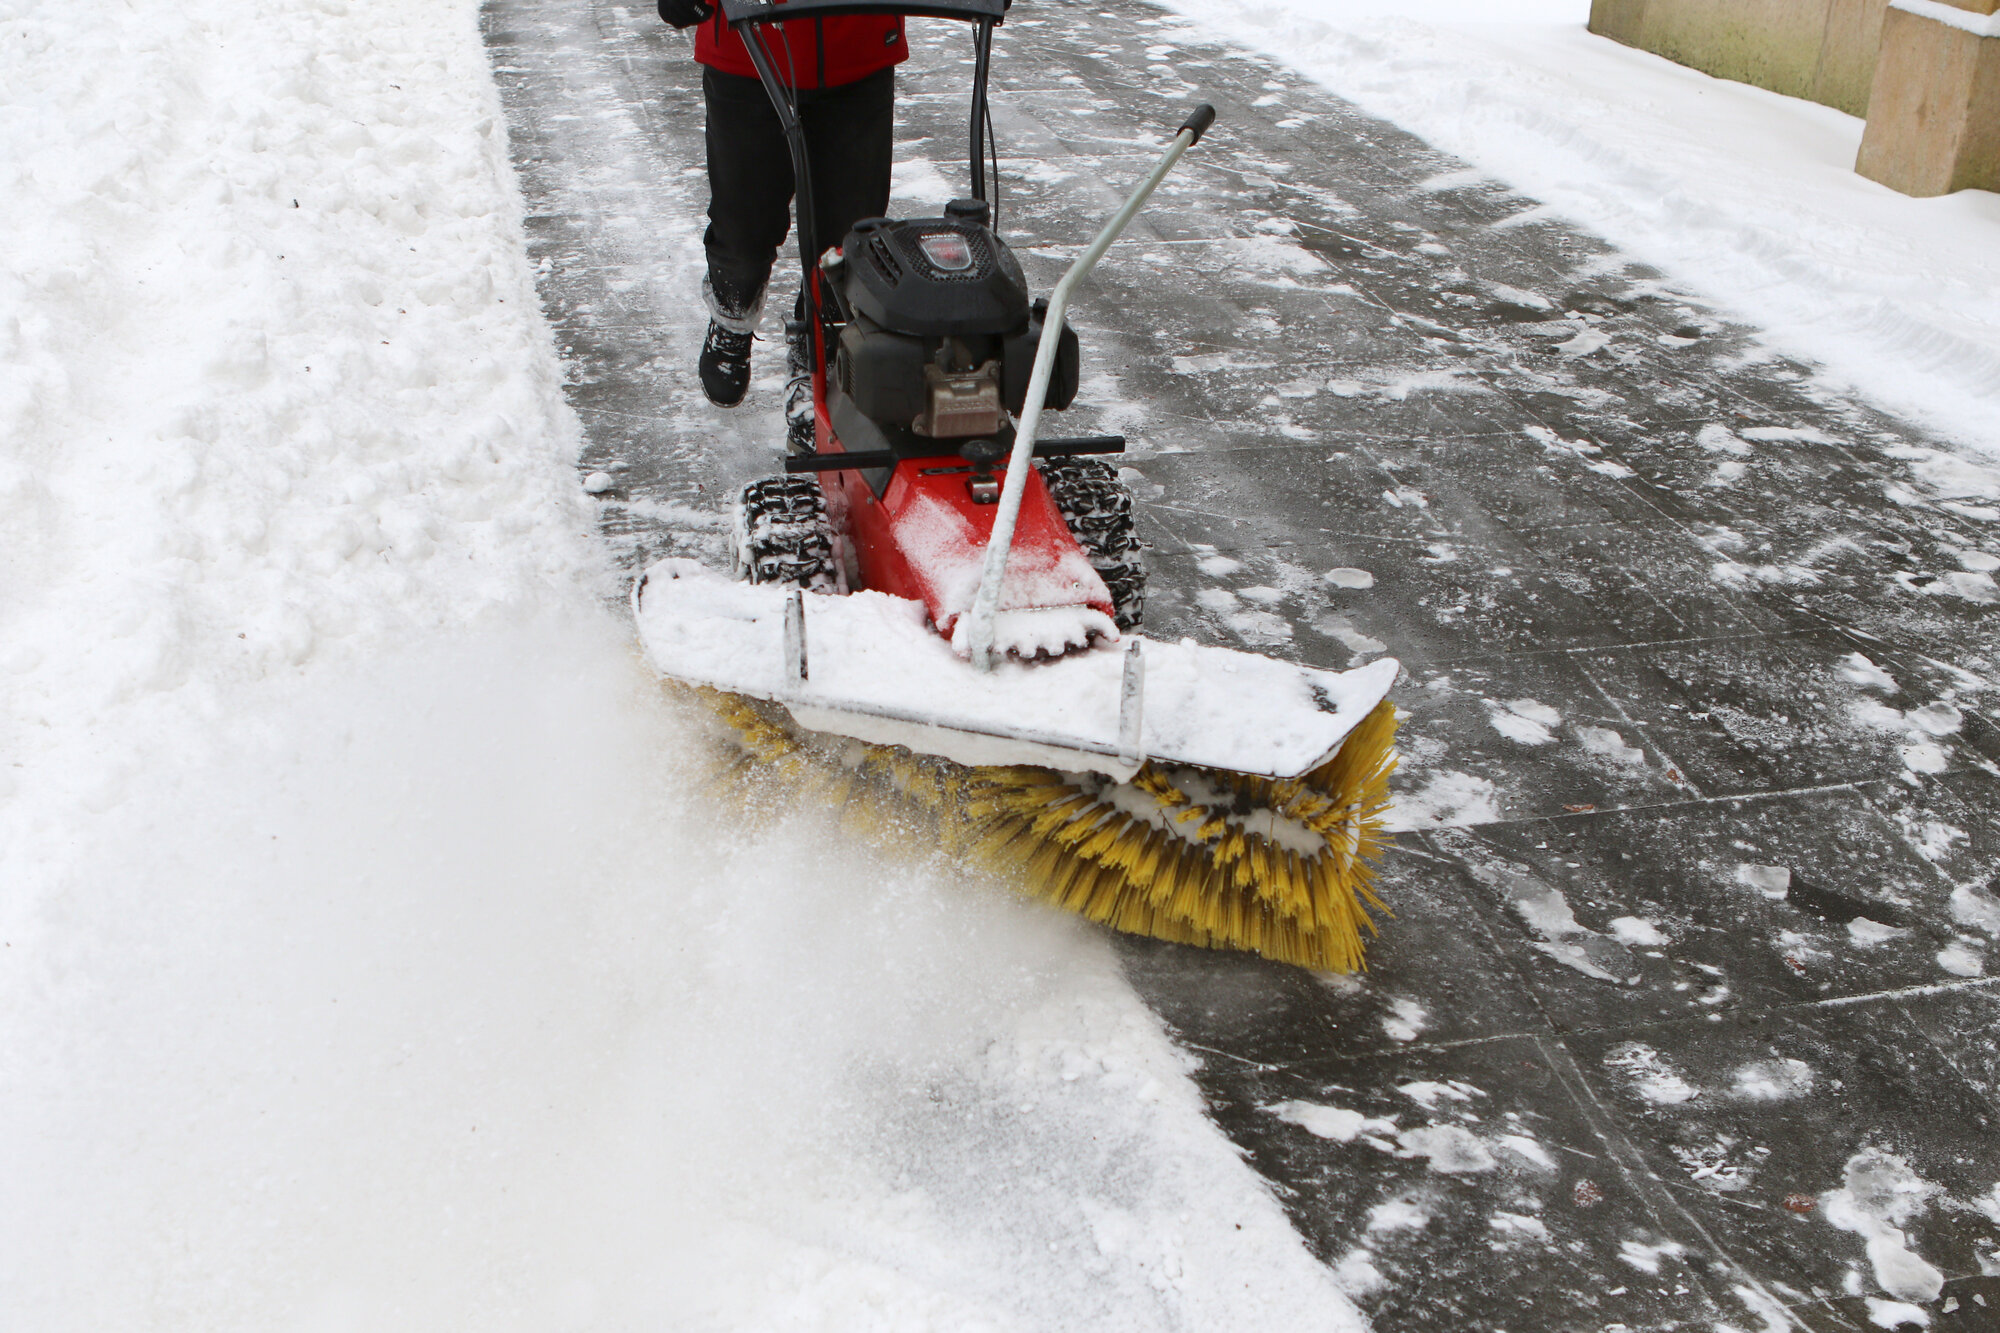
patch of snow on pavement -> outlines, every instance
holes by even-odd
[[[1665,1105],[1683,1103],[1698,1096],[1698,1090],[1686,1081],[1659,1052],[1641,1043],[1629,1042],[1613,1048],[1603,1059],[1607,1067],[1623,1074],[1634,1091],[1644,1100]]]
[[[1742,456],[1751,454],[1753,450],[1746,442],[1723,425],[1709,424],[1701,427],[1697,434],[1697,443],[1707,451]]]
[[[1962,550],[1958,554],[1961,564],[1968,570],[1991,573],[2000,570],[2000,557],[1986,552]]]
[[[1961,939],[1948,945],[1937,953],[1936,960],[1940,968],[1953,975],[1968,978],[1976,978],[1984,974],[1984,956],[1976,947]]]
[[[1231,557],[1219,554],[1213,554],[1197,559],[1197,568],[1205,575],[1212,578],[1222,578],[1241,571],[1243,567],[1241,562]]]
[[[2000,902],[1986,892],[1969,886],[1960,886],[1952,892],[1950,904],[1954,919],[1961,925],[1976,927],[2000,939]]]
[[[1685,1169],[1690,1179],[1717,1193],[1734,1193],[1747,1189],[1752,1183],[1770,1149],[1752,1146],[1744,1154],[1737,1151],[1743,1141],[1729,1134],[1718,1134],[1703,1141],[1669,1144],[1669,1152]]]
[[[1643,765],[1645,761],[1644,750],[1628,745],[1620,733],[1610,728],[1592,727],[1580,727],[1576,729],[1579,740],[1588,752],[1626,766]]]
[[[1390,1200],[1374,1206],[1370,1209],[1365,1229],[1370,1232],[1423,1229],[1431,1221],[1429,1212],[1417,1203],[1405,1200]]]
[[[1369,1117],[1352,1110],[1293,1100],[1265,1108],[1280,1119],[1296,1125],[1317,1137],[1343,1143],[1351,1142],[1363,1134],[1384,1135],[1396,1133],[1394,1119]]]
[[[1815,443],[1827,445],[1839,444],[1838,440],[1817,429],[1811,428],[1765,426],[1743,428],[1739,433],[1743,439],[1760,442],[1777,443]]]
[[[1977,571],[1951,571],[1934,582],[1924,586],[1923,591],[1928,594],[1946,593],[1980,605],[1990,605],[2000,600],[2000,587],[1989,573]]]
[[[1544,1223],[1538,1218],[1529,1215],[1497,1211],[1488,1218],[1490,1228],[1496,1231],[1526,1236],[1532,1239],[1549,1241],[1549,1233]]]
[[[1391,1002],[1389,1012],[1382,1017],[1381,1022],[1384,1033],[1395,1041],[1403,1043],[1414,1041],[1424,1030],[1428,1015],[1423,1006],[1408,998],[1397,998]]]
[[[1761,1323],[1758,1333],[1793,1333],[1799,1326],[1781,1301],[1768,1291],[1749,1284],[1736,1284],[1730,1290]],[[1718,1333],[1723,1326],[1718,1326]]]
[[[1908,929],[1881,923],[1865,917],[1856,917],[1847,923],[1847,931],[1852,943],[1861,948],[1871,948],[1908,934]]]
[[[1491,296],[1502,303],[1527,310],[1549,313],[1555,312],[1558,308],[1554,302],[1542,294],[1523,290],[1495,282],[1484,282],[1481,287]],[[1473,171],[1472,176],[1477,180],[1477,173]]]
[[[1685,1247],[1676,1242],[1668,1241],[1650,1244],[1629,1240],[1620,1242],[1620,1259],[1629,1265],[1650,1275],[1658,1276],[1663,1260],[1669,1258],[1677,1259],[1685,1254]]]
[[[1264,647],[1290,642],[1293,636],[1293,627],[1289,620],[1268,610],[1244,607],[1237,593],[1223,587],[1207,587],[1197,591],[1194,598],[1200,606],[1216,615],[1226,627],[1247,644]]]
[[[1334,1278],[1343,1292],[1356,1297],[1364,1297],[1377,1291],[1387,1285],[1387,1280],[1374,1263],[1374,1254],[1364,1247],[1351,1250],[1333,1265]]]
[[[1963,713],[1953,705],[1943,702],[1934,702],[1907,711],[1905,717],[1916,730],[1933,737],[1942,737],[1957,733],[1962,729],[1964,718]]]
[[[1512,740],[1525,745],[1538,746],[1551,743],[1555,738],[1554,729],[1562,724],[1562,716],[1558,710],[1531,698],[1507,701],[1488,701],[1489,722],[1496,731]]]
[[[1555,939],[1563,936],[1584,933],[1584,929],[1576,920],[1571,906],[1560,890],[1535,882],[1531,890],[1526,886],[1512,897],[1512,905],[1530,928],[1546,939]]]
[[[1844,1186],[1822,1196],[1822,1214],[1830,1224],[1862,1237],[1877,1285],[1896,1300],[1923,1303],[1935,1300],[1943,1287],[1943,1274],[1908,1248],[1908,1237],[1901,1228],[1927,1207],[1939,1187],[1917,1175],[1902,1158],[1879,1148],[1868,1148],[1850,1158],[1844,1167]]]
[[[1323,610],[1309,623],[1315,631],[1342,644],[1353,654],[1352,662],[1357,665],[1368,656],[1381,652],[1388,646],[1384,641],[1362,633],[1349,618],[1331,610]]]
[[[1531,875],[1508,869],[1491,869],[1481,876],[1499,890],[1533,933],[1540,937],[1533,946],[1559,963],[1601,981],[1618,982],[1621,974],[1610,969],[1630,970],[1631,956],[1617,940],[1587,929],[1576,921],[1572,907],[1562,892]]]
[[[1652,921],[1634,916],[1625,916],[1612,919],[1607,924],[1613,936],[1625,944],[1637,947],[1663,947],[1671,941]]]
[[[1425,1159],[1432,1170],[1445,1174],[1461,1174],[1480,1173],[1493,1170],[1498,1163],[1483,1143],[1467,1129],[1456,1125],[1431,1125],[1403,1131],[1397,1137],[1399,1155]]]
[[[1789,868],[1749,863],[1739,863],[1735,871],[1735,877],[1738,882],[1756,890],[1766,898],[1776,901],[1783,901],[1789,893],[1792,876]]]
[[[1884,1300],[1876,1297],[1865,1297],[1864,1302],[1869,1314],[1870,1323],[1879,1328],[1892,1329],[1913,1326],[1927,1329],[1931,1323],[1929,1314],[1919,1306],[1904,1302]]]
[[[1899,748],[1899,756],[1909,773],[1932,775],[1945,772],[1949,765],[1948,757],[1941,747],[1926,741],[1918,741]]]
[[[1732,1091],[1737,1097],[1755,1101],[1781,1101],[1794,1099],[1811,1092],[1815,1083],[1814,1070],[1805,1062],[1790,1057],[1747,1063],[1734,1070]]]
[[[1452,1102],[1470,1102],[1473,1098],[1485,1096],[1484,1091],[1472,1085],[1456,1080],[1444,1082],[1419,1080],[1397,1086],[1397,1091],[1422,1105],[1428,1111],[1434,1111],[1439,1098]]]
[[[1386,830],[1393,832],[1442,827],[1462,827],[1496,822],[1501,818],[1494,784],[1488,779],[1456,771],[1447,771],[1435,774],[1423,788],[1412,792],[1399,792],[1385,822]]]
[[[1566,357],[1579,358],[1591,355],[1612,344],[1613,338],[1611,334],[1578,322],[1568,337],[1563,341],[1554,345],[1552,350]]]
[[[1504,1133],[1496,1136],[1496,1140],[1499,1144],[1543,1169],[1552,1171],[1557,1169],[1556,1162],[1535,1138],[1522,1134]]]

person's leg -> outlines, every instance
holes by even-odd
[[[759,81],[705,69],[706,141],[711,197],[705,243],[709,265],[703,293],[712,317],[699,364],[704,391],[722,407],[740,403],[748,386],[750,344],[760,317],[775,256],[789,229],[793,182],[789,155],[778,119]]]
[[[894,68],[890,68],[848,85],[802,95],[800,112],[807,139],[816,218],[814,244],[821,252],[842,242],[855,221],[887,212],[893,141]],[[786,403],[788,449],[796,454],[813,452],[815,445],[809,357],[805,344],[803,292],[792,325],[801,332],[789,345]]]
[[[889,204],[893,154],[895,71],[892,66],[853,83],[813,94],[801,107],[812,177],[817,248],[821,251],[840,244],[855,221],[885,214]]]

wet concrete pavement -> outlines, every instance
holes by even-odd
[[[1393,908],[1365,979],[1322,979],[1243,958],[1131,941],[1128,973],[1191,1054],[1216,1114],[1380,1329],[1873,1328],[1900,1294],[1941,1328],[2000,1329],[2000,990],[1985,976],[2000,929],[2000,616],[2000,473],[1843,395],[1697,300],[1501,185],[1285,72],[1148,7],[1029,4],[1002,30],[995,77],[1005,232],[1044,291],[1195,100],[1214,101],[1222,117],[1080,297],[1085,386],[1063,432],[1124,431],[1154,579],[1148,627],[1341,668],[1390,653],[1406,663],[1402,836],[1382,875]],[[747,408],[715,412],[694,384],[703,185],[699,84],[685,44],[643,8],[491,0],[485,17],[529,214],[530,245],[588,439],[580,469],[610,471],[602,531],[628,563],[675,551],[719,559],[720,497],[779,458],[781,354],[765,343]],[[916,55],[902,76],[896,213],[922,216],[962,189],[967,40],[947,24],[912,24]]]

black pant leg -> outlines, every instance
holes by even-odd
[[[707,161],[711,195],[705,240],[710,282],[720,303],[734,310],[749,310],[761,299],[778,250],[789,232],[793,177],[791,159],[779,119],[760,81],[703,68]]]
[[[806,136],[814,199],[815,246],[819,252],[840,244],[855,221],[888,212],[893,154],[895,71],[891,66],[850,84],[812,93],[801,98],[801,117]]]
[[[748,309],[763,294],[778,250],[789,231],[794,184],[790,154],[778,117],[760,81],[703,69],[711,198],[705,240],[711,281],[719,300],[733,309]],[[894,68],[888,68],[845,86],[798,93],[798,111],[806,139],[814,202],[814,247],[821,251],[840,242],[857,219],[885,214],[889,202],[894,130]]]

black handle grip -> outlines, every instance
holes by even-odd
[[[1216,118],[1216,110],[1212,105],[1204,103],[1198,105],[1176,133],[1176,138],[1180,132],[1191,132],[1193,137],[1189,146],[1197,144],[1202,136],[1212,125]]]

